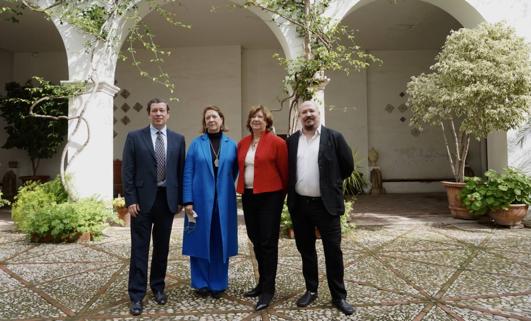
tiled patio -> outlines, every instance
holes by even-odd
[[[293,240],[282,239],[280,245],[280,260],[276,295],[272,306],[258,314],[254,310],[255,300],[244,298],[242,293],[254,285],[256,269],[243,226],[239,227],[240,254],[231,260],[229,290],[220,300],[195,297],[189,286],[188,259],[180,255],[182,218],[177,218],[174,222],[167,287],[169,302],[164,306],[157,306],[149,295],[145,300],[145,309],[141,317],[135,318],[128,314],[128,300],[126,292],[129,246],[129,232],[127,228],[115,227],[107,228],[104,239],[86,244],[62,244],[56,245],[27,243],[23,235],[10,231],[8,222],[0,231],[0,320],[297,320],[531,320],[531,229],[499,229],[471,222],[456,221],[447,223],[374,225],[362,224],[343,240],[346,269],[345,273],[349,300],[358,309],[354,315],[347,318],[332,307],[323,268],[318,300],[308,308],[297,308],[294,302],[304,291],[300,260]],[[320,262],[324,262],[320,248]]]

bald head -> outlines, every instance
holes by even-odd
[[[304,130],[311,132],[315,131],[320,125],[320,113],[318,105],[313,101],[305,101],[299,105],[298,109],[299,113],[299,119]]]

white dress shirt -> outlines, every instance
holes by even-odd
[[[318,159],[320,139],[321,130],[321,126],[319,126],[312,137],[308,138],[301,132],[298,143],[297,158],[297,180],[295,186],[296,193],[303,196],[314,197],[320,197],[319,170]]]

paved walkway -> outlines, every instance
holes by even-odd
[[[195,297],[189,286],[188,259],[180,255],[182,232],[182,218],[177,218],[174,223],[167,284],[169,303],[164,306],[157,306],[149,295],[145,300],[145,310],[141,317],[133,318],[128,313],[128,299],[126,294],[129,248],[129,232],[127,228],[113,227],[106,230],[104,239],[86,244],[33,244],[26,241],[23,235],[4,229],[0,231],[0,320],[285,320],[531,320],[531,229],[497,229],[476,223],[428,225],[408,224],[381,226],[361,226],[343,239],[346,283],[350,302],[358,309],[355,314],[347,318],[332,307],[323,268],[318,300],[308,308],[297,308],[294,302],[304,289],[299,256],[293,240],[283,238],[280,243],[280,257],[276,296],[271,307],[259,314],[254,311],[255,300],[244,298],[242,294],[254,285],[256,278],[256,269],[243,225],[239,231],[240,248],[239,255],[231,259],[229,289],[220,300]],[[320,262],[324,262],[321,247],[319,243]]]

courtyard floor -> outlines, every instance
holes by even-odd
[[[14,232],[8,221],[0,219],[0,320],[268,320],[527,320],[531,320],[531,228],[507,229],[477,223],[451,220],[448,213],[438,213],[442,218],[430,221],[422,218],[415,221],[415,215],[411,215],[406,224],[370,224],[361,219],[358,228],[342,239],[348,300],[358,309],[354,315],[347,318],[331,306],[324,268],[320,268],[321,278],[318,300],[307,308],[297,308],[294,301],[305,291],[301,268],[301,262],[293,240],[281,238],[276,293],[273,304],[267,309],[258,313],[254,311],[255,300],[243,298],[243,292],[254,286],[257,272],[251,246],[246,237],[244,226],[239,227],[239,255],[230,260],[229,290],[219,300],[196,297],[190,287],[188,259],[180,254],[182,235],[182,217],[175,218],[167,279],[168,305],[158,306],[149,293],[144,300],[144,313],[139,317],[133,317],[128,314],[127,279],[130,241],[128,228],[112,227],[106,229],[104,237],[97,241],[81,244],[34,244],[27,241],[24,235]],[[363,218],[370,214],[382,214],[381,209],[354,214]],[[318,243],[320,264],[324,267],[322,248]]]

